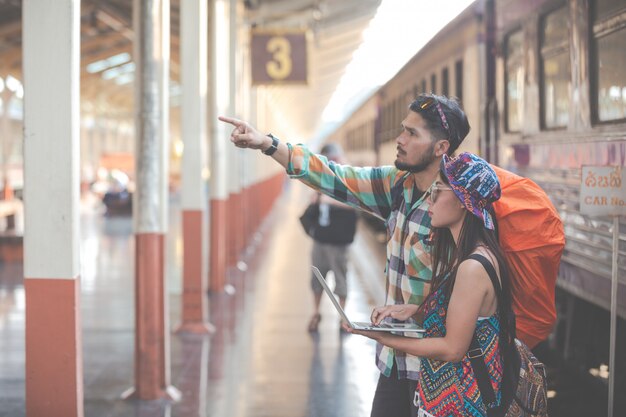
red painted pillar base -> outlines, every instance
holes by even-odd
[[[168,398],[177,401],[180,397],[180,393],[173,387],[169,386],[169,371],[166,367],[168,363],[167,357],[170,353],[166,351],[169,333],[165,327],[166,321],[164,271],[164,235],[160,233],[140,233],[135,236],[136,251],[135,256],[136,287],[135,291],[136,309],[135,368],[135,387],[128,390],[123,394],[123,398],[136,398],[142,400],[150,400]]]
[[[203,280],[207,278],[203,274],[203,218],[204,214],[202,210],[182,210],[183,259],[183,285],[182,308],[182,324],[177,328],[176,333],[211,334],[215,331],[214,326],[207,321],[207,301],[206,286]]]
[[[38,279],[28,278],[24,280],[26,303],[26,414],[30,416],[69,417],[80,417],[84,416],[83,401],[82,342],[80,316],[80,281],[78,277],[65,279]]]
[[[228,229],[226,261],[227,267],[231,267],[235,266],[239,258],[239,250],[238,245],[239,233],[238,226],[241,222],[239,216],[239,208],[240,202],[238,193],[231,193],[228,200],[227,207],[227,219]]]
[[[241,192],[234,195],[234,211],[233,216],[235,219],[233,227],[234,241],[234,249],[236,256],[234,264],[235,266],[239,260],[245,245],[244,228],[243,205],[243,198]]]
[[[209,271],[210,283],[209,288],[211,292],[223,292],[226,281],[226,255],[227,241],[226,237],[227,207],[227,201],[215,199],[210,201],[210,260]]]

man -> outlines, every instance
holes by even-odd
[[[428,292],[431,275],[428,239],[430,232],[430,218],[428,214],[427,192],[437,175],[442,155],[454,153],[470,129],[467,117],[456,101],[437,95],[420,95],[409,107],[409,112],[401,124],[402,130],[396,139],[397,149],[395,167],[389,166],[360,168],[336,164],[323,156],[312,154],[305,146],[283,143],[271,135],[265,135],[243,121],[225,117],[219,119],[235,126],[230,139],[239,148],[259,149],[285,167],[289,175],[336,199],[374,214],[386,221],[388,235],[386,272],[387,278],[386,305],[405,304],[420,304]],[[417,409],[413,402],[419,368],[419,358],[378,345],[376,362],[381,373],[372,406],[371,417],[394,416],[417,416]]]

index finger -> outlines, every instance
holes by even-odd
[[[373,318],[372,322],[377,325],[379,325],[385,318],[390,316],[392,314],[391,313],[390,309],[386,307],[381,307],[383,308],[380,308],[375,311],[376,315],[372,314]]]
[[[218,118],[220,121],[228,123],[236,127],[239,127],[245,124],[242,120],[241,120],[234,118],[222,116],[218,116]]]
[[[372,323],[378,325],[381,319],[381,317],[380,317],[383,313],[378,307],[373,309],[372,313],[370,318]]]

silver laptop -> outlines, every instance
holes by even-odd
[[[359,322],[354,322],[349,319],[326,282],[320,271],[317,267],[313,266],[312,267],[313,272],[328,296],[331,300],[337,311],[344,321],[352,328],[358,330],[384,331],[391,332],[414,332],[423,333],[424,329],[413,323],[380,323],[378,326],[371,323]]]

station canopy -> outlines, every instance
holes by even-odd
[[[251,27],[276,30],[289,29],[306,30],[308,38],[308,81],[306,85],[283,85],[261,86],[273,110],[281,112],[282,119],[287,120],[298,140],[307,141],[320,126],[322,113],[336,88],[354,52],[362,42],[362,33],[376,13],[381,0],[244,0],[244,21]],[[81,114],[114,119],[132,119],[134,64],[132,60],[132,0],[82,0],[81,7]],[[22,80],[21,0],[0,0],[0,77]],[[180,73],[180,0],[171,0],[171,102],[174,109],[178,104]]]

